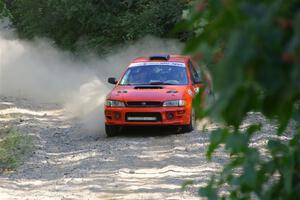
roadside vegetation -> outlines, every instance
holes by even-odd
[[[183,9],[187,6],[189,1],[183,0],[115,0],[93,1],[79,0],[75,1],[71,0],[49,0],[45,1],[21,0],[0,0],[6,3],[6,7],[10,14],[10,18],[17,30],[21,38],[30,39],[37,37],[47,38],[54,42],[54,44],[63,49],[74,51],[89,51],[96,52],[100,55],[111,52],[115,46],[119,46],[123,44],[137,40],[147,35],[152,35],[162,38],[178,38],[182,40],[186,37],[184,33],[169,34],[170,32],[181,19]]]
[[[200,0],[195,3],[186,22],[181,24],[181,28],[196,32],[195,36],[187,42],[185,52],[194,54],[202,58],[200,62],[208,67],[212,74],[217,100],[208,114],[213,119],[223,123],[224,127],[212,132],[209,147],[207,151],[207,159],[212,159],[214,151],[220,147],[225,147],[226,152],[231,156],[228,164],[224,166],[222,172],[213,176],[206,187],[200,189],[199,194],[210,199],[300,199],[300,117],[299,103],[300,99],[300,4],[297,0],[229,1],[223,1],[219,0],[213,1]],[[265,146],[271,156],[267,158],[261,155],[260,150],[250,145],[250,141],[254,136],[260,134],[262,123],[251,124],[243,131],[239,128],[249,112],[260,112],[268,119],[275,121],[277,125],[277,132],[269,133],[280,136],[284,133],[290,121],[297,126],[287,142],[279,139],[270,139]]]
[[[24,158],[28,157],[32,151],[33,147],[32,139],[30,136],[21,134],[15,129],[11,129],[7,130],[1,129],[0,132],[0,173],[7,170],[13,170],[21,164],[24,160]]]

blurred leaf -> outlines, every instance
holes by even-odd
[[[219,182],[210,182],[207,187],[201,189],[203,195],[209,198],[240,199],[249,199],[253,197],[260,199],[300,199],[300,144],[300,133],[289,128],[288,134],[282,139],[270,139],[266,146],[269,151],[265,154],[264,150],[259,149],[262,145],[254,142],[259,141],[254,135],[260,138],[262,124],[252,124],[243,132],[239,129],[245,119],[254,112],[259,112],[278,126],[277,134],[284,134],[289,124],[291,124],[291,128],[300,126],[300,80],[300,2],[296,0],[230,1],[199,1],[194,4],[200,6],[201,10],[195,13],[191,12],[192,16],[186,18],[190,24],[186,23],[185,27],[193,28],[194,36],[186,42],[185,51],[194,54],[202,54],[201,64],[207,66],[212,75],[216,99],[208,113],[211,118],[218,120],[224,127],[211,133],[210,142],[207,152],[207,157],[211,159],[213,152],[220,146],[224,144],[231,158],[217,178]],[[230,193],[218,194],[215,188],[223,188]],[[203,19],[206,23],[201,27]],[[253,141],[253,145],[249,145],[249,141]],[[291,117],[295,120],[291,123]],[[214,191],[216,196],[211,195]]]
[[[200,188],[198,192],[200,196],[205,197],[206,197],[211,200],[216,200],[218,199],[217,194],[217,190],[214,186],[215,180],[214,182],[214,178],[212,178],[206,187],[204,187]]]
[[[262,126],[262,124],[260,123],[256,124],[252,124],[248,127],[246,131],[249,136],[252,136],[253,134],[254,133],[261,130]]]
[[[231,134],[227,137],[226,144],[226,149],[232,154],[236,154],[244,152],[246,152],[248,145],[248,139],[247,135],[236,132],[232,134]]]
[[[212,132],[210,136],[210,142],[206,155],[208,159],[211,159],[211,157],[214,151],[218,148],[220,144],[224,142],[227,137],[229,133],[228,130],[224,129],[219,129]]]
[[[186,181],[182,184],[181,189],[184,190],[189,186],[194,184],[194,181],[192,180],[188,180]]]

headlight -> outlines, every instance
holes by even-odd
[[[105,105],[108,107],[125,107],[125,106],[124,102],[112,100],[106,100]]]
[[[165,101],[163,104],[164,107],[174,107],[183,106],[187,103],[186,102],[185,100],[174,100],[172,101]]]

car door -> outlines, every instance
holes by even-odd
[[[205,86],[201,78],[201,74],[199,74],[196,70],[194,65],[192,61],[190,60],[188,64],[188,68],[189,70],[190,76],[192,83],[192,89],[195,95],[196,94],[200,92],[200,89],[204,89]]]
[[[201,93],[201,106],[204,107],[211,106],[214,101],[214,95],[213,95],[211,79],[209,75],[209,74],[204,73],[204,72],[197,64],[193,63],[190,59],[188,67],[189,69],[190,75],[192,82],[192,89],[194,93],[194,95],[197,95],[200,91]],[[198,72],[197,70],[198,68]]]

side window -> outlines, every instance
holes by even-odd
[[[200,75],[198,73],[193,65],[191,61],[189,61],[189,67],[188,65],[189,69],[190,72],[191,76],[191,77],[193,84],[195,84],[200,83],[201,79]]]

